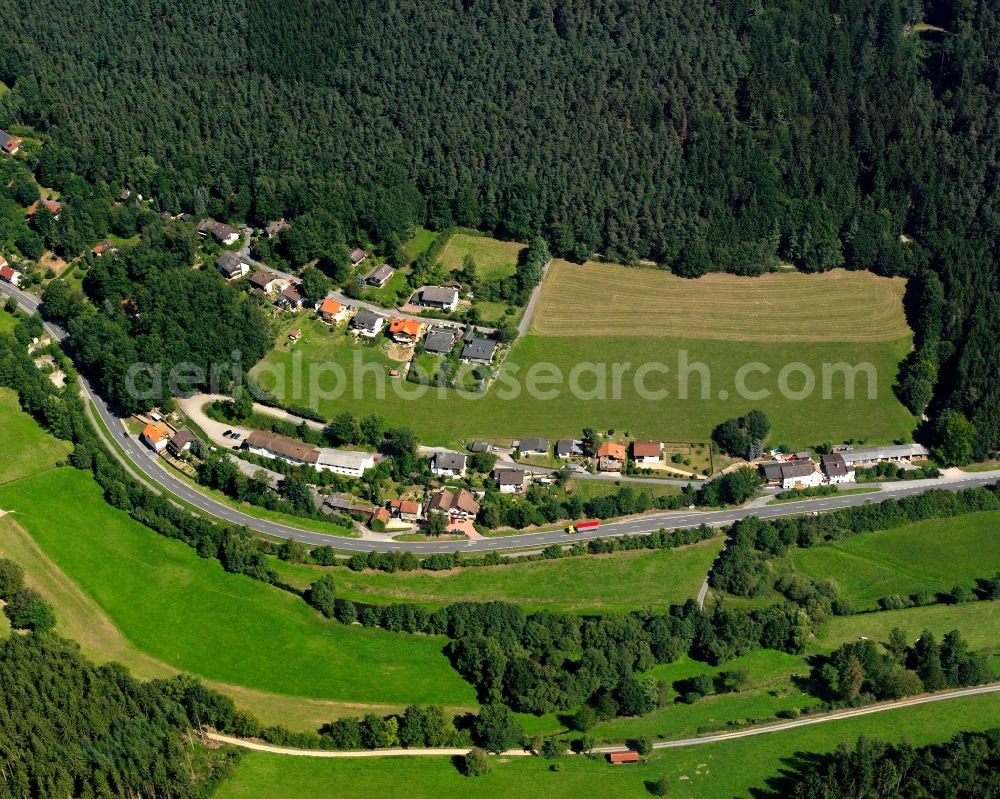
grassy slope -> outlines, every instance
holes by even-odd
[[[844,594],[860,606],[871,606],[881,597],[896,594],[908,595],[919,590],[946,591],[959,584],[972,589],[977,578],[992,576],[1000,567],[1000,539],[997,532],[1000,525],[1000,512],[987,512],[950,519],[935,519],[912,524],[898,529],[851,537],[835,544],[794,550],[792,556],[795,567],[814,579],[834,579]]]
[[[371,412],[373,400],[391,423],[412,426],[427,444],[454,444],[476,436],[497,439],[539,434],[550,438],[578,436],[582,428],[629,430],[634,436],[683,441],[706,441],[717,422],[760,406],[774,423],[773,441],[794,446],[848,438],[888,441],[909,436],[914,418],[899,404],[891,390],[899,362],[909,348],[908,340],[852,344],[824,343],[798,344],[616,337],[543,337],[528,335],[516,343],[503,368],[521,383],[521,391],[511,399],[505,385],[495,384],[485,395],[461,396],[455,393],[383,379],[376,370],[339,384],[350,388],[337,393],[338,381],[333,374],[317,377],[316,385],[325,395],[310,389],[309,364],[335,362],[348,374],[356,352],[363,362],[386,366],[379,350],[350,347],[332,337],[319,337],[291,350],[274,350],[255,371],[262,384],[287,402],[312,405],[329,419],[345,409],[360,414]],[[878,375],[876,398],[869,401],[863,378],[858,383],[858,392],[854,400],[844,399],[842,378],[835,379],[831,399],[802,401],[784,398],[777,390],[777,373],[783,364],[803,361],[819,375],[823,362],[873,363]],[[536,399],[529,394],[523,379],[530,367],[542,361],[558,367],[564,381],[581,361],[603,364],[608,378],[605,398],[573,397],[565,381],[555,397]],[[773,365],[770,376],[751,376],[749,388],[771,390],[771,397],[757,401],[741,400],[733,389],[736,370],[751,360]],[[705,401],[697,372],[691,375],[687,400],[679,398],[677,367],[683,350],[689,363],[704,362],[712,372]],[[651,391],[666,389],[671,394],[663,399],[642,399],[632,377],[637,367],[650,361],[670,366],[669,376],[650,374],[644,383]],[[631,363],[617,398],[609,380],[615,363]],[[301,359],[299,385],[294,382],[293,352]],[[589,390],[596,381],[591,373],[580,376],[581,387]],[[275,383],[273,368],[285,375],[283,386]],[[726,400],[719,397],[721,391],[730,392]]]
[[[446,572],[355,573],[345,569],[333,569],[339,596],[372,602],[409,601],[435,606],[454,601],[477,601],[487,598],[513,602],[531,609],[546,608],[572,611],[625,610],[682,602],[696,593],[724,541],[717,539],[675,551],[628,552],[607,556],[586,556],[505,566],[462,569]],[[310,582],[327,571],[314,567],[277,564],[284,578],[299,584]]]
[[[115,625],[137,648],[175,667],[212,679],[263,691],[324,699],[381,703],[431,702],[465,706],[474,705],[473,691],[449,666],[442,652],[445,639],[411,636],[343,626],[323,620],[298,598],[241,576],[226,574],[217,561],[199,559],[188,546],[159,536],[106,505],[96,484],[84,473],[63,469],[30,478],[0,489],[0,507],[17,509],[17,519],[61,569],[104,609]]]
[[[608,799],[648,796],[643,782],[666,774],[671,784],[671,797],[721,798],[747,794],[753,787],[763,787],[767,778],[785,767],[800,753],[830,751],[843,742],[852,742],[860,735],[896,740],[906,737],[916,744],[946,739],[957,731],[986,729],[997,725],[1000,714],[1000,696],[992,695],[911,708],[724,743],[655,753],[646,765],[612,768],[602,761],[583,758],[564,758],[560,772],[548,771],[549,763],[540,758],[516,759],[497,764],[489,776],[473,779],[462,777],[447,759],[317,760],[250,753],[244,760],[233,778],[217,792],[218,799],[265,799],[294,796],[298,799],[347,799],[404,794],[412,799],[497,799],[504,797],[545,795],[548,799],[574,799],[599,796]]]
[[[71,445],[57,439],[41,430],[31,417],[21,411],[16,394],[8,389],[0,389],[0,454],[0,483],[6,483],[51,468],[56,461],[67,456],[71,449]]]
[[[463,261],[466,255],[471,255],[475,261],[479,280],[489,281],[515,274],[519,253],[525,249],[525,245],[514,242],[500,241],[489,237],[472,235],[464,233],[455,233],[450,239],[438,259],[438,263],[444,270],[457,271],[463,269]]]

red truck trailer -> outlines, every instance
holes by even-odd
[[[587,521],[579,522],[573,525],[569,525],[565,529],[566,534],[571,534],[598,527],[601,522],[594,520],[592,521]]]

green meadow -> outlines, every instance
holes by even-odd
[[[854,536],[832,544],[792,550],[791,558],[796,568],[813,579],[833,579],[843,594],[861,607],[873,607],[879,598],[895,594],[910,595],[919,591],[946,592],[958,584],[969,589],[975,588],[977,578],[990,577],[1000,569],[1000,512],[984,512],[952,518],[926,520],[896,529]]]
[[[70,444],[55,438],[42,430],[29,415],[21,411],[16,393],[8,389],[0,389],[0,452],[3,456],[0,460],[0,483],[5,483],[31,475],[53,467],[56,461],[67,456],[72,448]],[[9,315],[0,313],[0,319]]]
[[[224,572],[217,560],[201,559],[185,544],[159,536],[106,504],[99,488],[89,475],[69,468],[46,472],[0,488],[0,507],[7,509],[59,568],[102,608],[113,623],[136,648],[176,668],[213,680],[279,694],[362,703],[397,704],[424,702],[473,707],[474,692],[451,667],[443,653],[445,639],[345,626],[323,619],[296,596],[245,577]]]

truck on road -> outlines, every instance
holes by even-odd
[[[569,525],[565,529],[566,534],[572,534],[586,530],[595,528],[599,526],[601,522],[594,520],[596,521],[584,521]]]

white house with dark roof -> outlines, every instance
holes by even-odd
[[[230,251],[227,251],[220,254],[215,262],[216,267],[226,280],[236,280],[246,275],[249,271],[249,266],[241,260],[237,254]]]
[[[549,440],[542,438],[524,438],[515,443],[516,448],[519,454],[524,455],[547,455],[549,448]]]
[[[457,306],[459,294],[458,290],[452,287],[430,286],[425,286],[418,292],[417,299],[417,304],[445,311],[453,311]]]
[[[360,335],[367,338],[374,338],[382,329],[385,323],[385,317],[366,309],[363,309],[355,315],[351,321],[351,328],[357,330]]]
[[[856,471],[853,465],[848,466],[842,454],[840,453],[834,453],[821,456],[821,465],[829,484],[837,484],[854,482],[856,478]]]
[[[394,269],[387,264],[384,263],[377,266],[368,273],[364,279],[366,284],[379,288],[384,288],[394,274]]]
[[[461,358],[464,362],[486,365],[491,364],[498,345],[495,340],[476,338],[466,342],[462,349]]]
[[[494,470],[494,477],[497,482],[497,487],[500,492],[505,494],[522,493],[525,489],[527,482],[527,473],[521,469],[499,468]]]
[[[454,331],[442,330],[431,330],[425,337],[423,343],[423,347],[426,352],[437,354],[449,354],[453,349],[455,344],[456,338]]]
[[[234,228],[224,223],[211,219],[207,219],[200,222],[197,228],[199,235],[204,237],[211,235],[219,244],[228,246],[235,243],[239,238],[239,232]]]
[[[350,252],[349,256],[352,266],[357,266],[365,260],[367,259],[368,255],[364,249],[356,248]]]
[[[555,456],[560,459],[566,459],[572,457],[583,456],[583,450],[582,441],[573,439],[565,439],[556,441],[555,448]]]
[[[444,477],[460,478],[465,476],[467,460],[466,455],[453,452],[437,452],[432,460],[431,467],[431,471],[435,476]]]
[[[786,490],[796,488],[807,488],[819,486],[823,481],[823,475],[817,468],[817,464],[810,459],[798,459],[790,461],[761,463],[759,469],[769,484]]]

